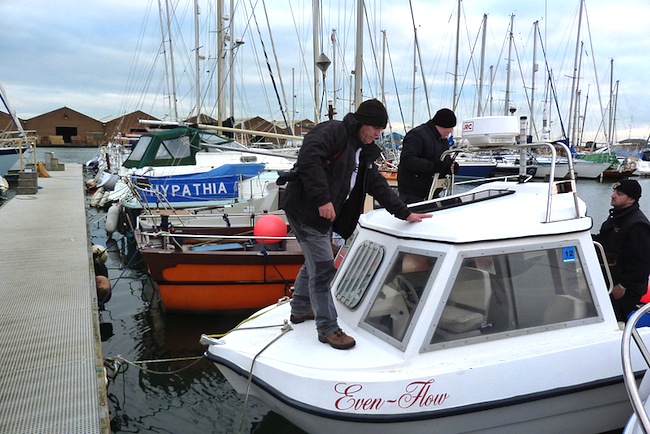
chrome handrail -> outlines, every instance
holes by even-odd
[[[646,433],[650,433],[650,419],[644,407],[644,401],[640,395],[631,361],[631,342],[632,338],[642,355],[648,367],[650,368],[650,353],[638,332],[636,326],[641,317],[650,311],[650,303],[648,303],[634,313],[628,320],[624,329],[621,347],[621,355],[623,367],[623,377],[628,396],[634,412],[641,426]]]

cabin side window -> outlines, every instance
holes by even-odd
[[[586,321],[597,320],[598,314],[584,273],[578,247],[574,246],[562,246],[514,253],[465,257],[462,262],[435,328],[431,344],[451,343],[470,338],[488,339],[492,337],[509,336],[582,324]]]
[[[422,299],[424,291],[431,279],[437,258],[409,252],[399,251],[372,303],[364,321],[373,331],[378,331],[398,341],[403,342],[406,332],[416,310]]]
[[[163,141],[157,152],[156,159],[179,159],[187,157],[191,155],[191,150],[190,152],[191,145],[189,137],[185,136],[168,139]]]
[[[128,159],[133,161],[137,161],[141,160],[151,141],[153,137],[142,135],[139,139],[136,145],[129,156]]]
[[[368,288],[368,287],[381,263],[384,253],[384,247],[376,243],[370,241],[366,241],[346,259],[346,267],[343,275],[339,281],[336,293],[336,298],[347,307],[351,309],[356,307],[362,299]]]

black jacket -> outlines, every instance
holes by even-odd
[[[639,207],[638,202],[629,207],[621,209],[611,209],[608,218],[602,225],[598,234],[593,238],[602,244],[606,252],[612,274],[613,284],[622,284],[626,289],[626,296],[633,296],[637,301],[646,293],[650,271],[650,223]]]
[[[374,163],[380,156],[380,148],[374,144],[364,145],[358,141],[357,134],[360,126],[352,113],[348,113],[342,121],[334,120],[323,122],[314,127],[305,137],[297,158],[296,167],[298,171],[297,179],[288,183],[280,206],[294,219],[311,226],[324,233],[332,228],[332,222],[319,216],[318,208],[332,201],[337,217],[333,229],[345,238],[349,237],[356,226],[359,217],[363,209],[366,193],[372,196],[392,214],[401,219],[405,220],[411,212],[390,187]],[[359,170],[354,190],[346,202],[350,189],[350,181],[355,167],[355,153],[360,146]]]
[[[451,173],[452,159],[448,156],[441,162],[441,156],[448,148],[448,140],[442,139],[432,120],[411,130],[404,137],[400,154],[400,162],[398,168],[398,191],[402,199],[411,198],[410,203],[416,199],[421,200],[427,199],[435,173],[439,173],[440,178]]]

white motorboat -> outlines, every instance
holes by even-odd
[[[577,178],[594,179],[598,179],[602,176],[604,171],[609,168],[610,164],[606,162],[598,162],[579,159],[574,159],[574,165]]]
[[[602,432],[623,427],[632,410],[626,394],[620,358],[620,343],[624,333],[614,314],[599,261],[598,249],[591,237],[592,221],[577,194],[575,179],[562,181],[518,183],[501,181],[484,184],[467,192],[413,205],[414,210],[433,213],[433,218],[411,225],[379,209],[363,215],[331,287],[342,329],[357,340],[354,349],[340,351],[318,341],[313,321],[289,324],[290,306],[285,299],[260,311],[225,336],[201,336],[208,347],[206,353],[238,393],[262,400],[264,404],[309,433],[480,432],[505,433]],[[632,372],[641,372],[644,365],[641,356],[631,356]],[[650,328],[637,329],[642,338],[650,336]]]
[[[550,173],[552,166],[554,169],[554,179],[562,179],[568,176],[569,166],[566,160],[567,159],[554,157],[552,158],[548,156],[536,155],[535,158],[535,164],[537,167],[535,178],[547,179],[550,177]]]

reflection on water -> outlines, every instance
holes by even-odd
[[[103,353],[109,378],[108,390],[112,432],[164,432],[175,433],[196,432],[219,433],[260,433],[269,424],[265,420],[269,410],[260,404],[250,401],[245,409],[241,398],[226,381],[213,364],[201,356],[205,349],[199,342],[200,334],[225,332],[239,323],[247,315],[231,316],[205,315],[169,315],[165,314],[145,272],[138,269],[139,261],[123,254],[129,249],[122,249],[122,239],[106,242],[106,232],[98,224],[90,229],[93,243],[109,245],[107,263],[114,294],[100,315],[101,329],[109,331],[109,335],[103,337]],[[294,430],[284,419],[274,417],[268,432],[281,432],[275,429],[283,424]],[[135,366],[125,363],[122,358],[139,364]],[[132,268],[125,267],[130,262]],[[297,430],[284,432],[302,432]]]

